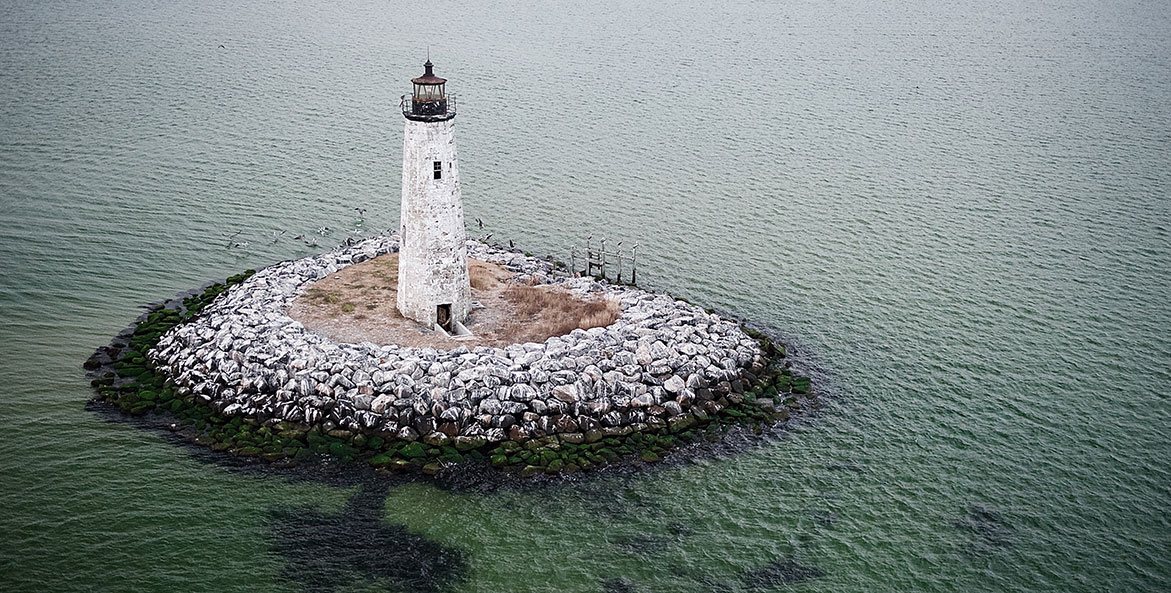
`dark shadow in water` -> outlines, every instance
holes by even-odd
[[[824,572],[815,567],[808,567],[790,558],[780,558],[760,567],[748,570],[743,573],[734,581],[720,581],[709,579],[704,579],[704,583],[710,587],[713,593],[729,593],[736,592],[765,593],[778,590],[784,587],[824,576]]]
[[[766,591],[824,576],[822,571],[814,567],[807,567],[791,559],[778,559],[762,567],[748,571],[741,576],[741,583],[747,591]]]
[[[663,536],[651,534],[636,534],[617,537],[615,541],[615,546],[626,554],[638,556],[646,559],[650,556],[665,554],[675,541]]]
[[[602,581],[602,589],[603,593],[636,593],[638,589],[633,582],[625,578],[613,578]]]
[[[954,522],[954,526],[963,531],[967,532],[970,536],[965,549],[970,555],[983,555],[991,552],[995,549],[1011,546],[1015,535],[1015,530],[1001,512],[979,503],[969,503],[966,508],[964,516]]]
[[[424,475],[383,476],[368,467],[338,462],[328,457],[293,468],[277,469],[254,458],[226,455],[195,444],[179,435],[164,431],[163,435],[185,449],[194,460],[236,474],[260,478],[276,477],[292,483],[309,483],[344,489],[357,487],[358,491],[339,513],[326,513],[313,506],[289,507],[272,506],[268,511],[269,538],[273,550],[281,555],[285,565],[281,575],[307,593],[328,593],[355,585],[375,585],[378,589],[400,593],[425,593],[456,589],[466,576],[468,564],[466,551],[446,546],[409,531],[402,525],[388,523],[383,520],[383,509],[392,486],[426,479]],[[127,417],[103,404],[90,404],[95,411],[104,412],[111,421],[128,422],[144,427],[159,428],[164,416]]]
[[[389,591],[419,593],[442,591],[462,581],[467,565],[465,554],[460,550],[448,548],[408,531],[404,526],[383,523],[382,510],[390,486],[384,482],[376,484],[364,483],[340,513],[324,513],[313,506],[271,509],[269,524],[274,549],[286,560],[282,576],[296,583],[307,593],[332,593],[336,588],[358,582],[380,584]]]
[[[614,547],[627,555],[637,557],[650,565],[658,567],[659,571],[681,576],[688,576],[701,586],[706,586],[714,593],[766,593],[787,586],[824,576],[824,572],[818,568],[804,565],[789,557],[778,558],[764,565],[749,569],[730,579],[720,579],[698,574],[694,571],[695,567],[684,564],[674,564],[669,560],[680,558],[675,548],[686,538],[695,534],[693,529],[683,523],[672,523],[666,527],[670,535],[659,535],[642,533],[615,537],[612,541]],[[602,580],[602,590],[606,593],[634,592],[640,589],[629,578],[619,577]]]

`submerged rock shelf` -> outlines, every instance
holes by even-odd
[[[591,278],[556,278],[549,262],[469,241],[470,256],[502,265],[524,283],[555,283],[574,293],[616,300],[623,310],[614,324],[501,348],[459,346],[449,350],[335,342],[305,329],[285,312],[289,304],[312,283],[347,266],[398,250],[396,235],[341,246],[325,254],[246,272],[191,296],[159,305],[87,362],[101,401],[116,404],[124,413],[166,412],[176,416],[175,429],[214,449],[288,464],[314,454],[328,454],[346,460],[364,460],[375,467],[436,473],[464,461],[482,461],[527,475],[588,470],[620,461],[654,462],[680,444],[711,437],[726,423],[773,424],[812,400],[809,378],[792,376],[784,362],[784,347],[694,305],[634,287],[607,284]]]

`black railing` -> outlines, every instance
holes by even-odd
[[[415,101],[412,95],[403,95],[400,102],[403,115],[409,119],[419,121],[441,121],[453,118],[456,114],[456,99],[454,95],[447,95],[444,100],[434,101]]]

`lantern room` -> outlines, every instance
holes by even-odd
[[[448,97],[445,90],[446,79],[436,76],[433,72],[433,64],[428,60],[424,65],[425,71],[422,76],[412,79],[413,87],[413,95],[403,97],[402,104],[404,116],[410,119],[418,121],[440,121],[450,119],[455,116],[454,97]]]

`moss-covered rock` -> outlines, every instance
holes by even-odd
[[[811,379],[808,377],[796,377],[792,379],[792,391],[796,393],[805,394],[809,393],[811,386]]]
[[[421,458],[426,456],[427,452],[425,446],[419,442],[412,442],[403,447],[399,454],[402,456],[408,458]]]

